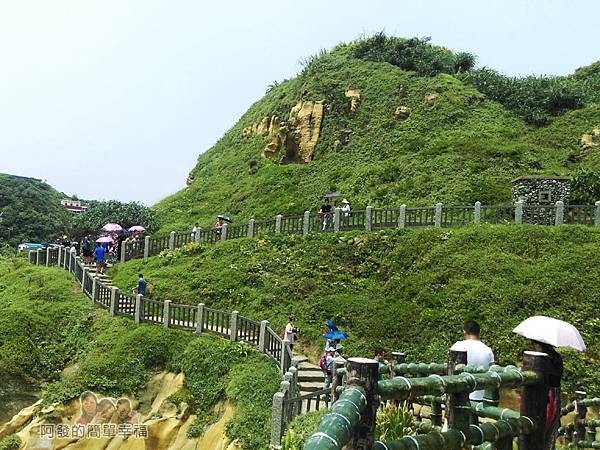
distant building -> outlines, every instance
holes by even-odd
[[[82,213],[87,209],[87,205],[82,204],[82,202],[78,200],[74,200],[69,198],[61,200],[61,204],[68,210],[73,213],[77,214]]]

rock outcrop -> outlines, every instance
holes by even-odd
[[[267,158],[273,158],[284,154],[283,161],[287,163],[306,163],[313,159],[315,150],[319,137],[326,107],[322,101],[299,101],[291,110],[287,121],[281,121],[278,116],[265,117],[259,122],[243,129],[242,137],[247,138],[253,134],[257,134],[268,137],[270,141],[263,151],[263,156]]]
[[[361,91],[357,89],[351,89],[353,90],[348,90],[345,92],[345,96],[351,99],[350,110],[351,112],[355,112],[357,110],[361,100]]]
[[[410,115],[411,109],[406,106],[400,106],[396,108],[394,115],[395,118],[399,120],[403,120],[407,119]]]
[[[586,151],[593,147],[596,147],[600,145],[600,127],[596,127],[589,133],[583,134],[580,140],[580,147],[582,151]]]
[[[0,437],[15,433],[20,437],[23,443],[21,448],[44,449],[69,449],[102,450],[106,449],[133,450],[157,449],[191,450],[199,448],[230,450],[237,450],[238,446],[227,439],[224,433],[226,423],[234,414],[234,407],[228,403],[217,404],[219,420],[208,427],[201,439],[191,439],[187,437],[188,430],[196,418],[190,411],[186,403],[175,405],[169,400],[170,396],[182,388],[184,380],[183,374],[161,373],[154,375],[137,400],[132,400],[132,406],[140,415],[139,425],[147,429],[147,438],[119,433],[115,436],[109,437],[102,434],[98,437],[89,437],[81,438],[71,435],[67,437],[48,437],[48,426],[66,426],[69,430],[73,429],[74,422],[80,413],[80,403],[78,399],[64,405],[56,404],[42,409],[40,401],[22,411],[5,424],[0,424]]]

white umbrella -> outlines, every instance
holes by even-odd
[[[520,323],[513,331],[515,333],[524,337],[551,345],[555,347],[560,347],[573,349],[579,351],[585,351],[586,347],[582,337],[577,329],[572,325],[564,321],[544,316],[533,316]]]

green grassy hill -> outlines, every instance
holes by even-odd
[[[532,315],[543,314],[567,320],[579,327],[588,345],[587,353],[565,352],[567,392],[580,386],[589,392],[600,393],[600,323],[596,302],[600,292],[600,256],[597,250],[600,243],[600,230],[573,226],[552,228],[538,226],[486,225],[452,229],[411,229],[362,234],[357,233],[281,236],[258,239],[238,239],[204,247],[193,244],[148,260],[134,260],[117,266],[110,272],[119,288],[130,288],[141,271],[153,287],[153,295],[157,298],[193,304],[203,302],[210,307],[233,310],[257,320],[269,319],[275,330],[282,331],[289,314],[294,314],[301,331],[300,349],[316,357],[323,344],[320,334],[325,320],[331,317],[342,330],[348,331],[347,351],[351,356],[370,356],[375,347],[381,345],[388,351],[405,351],[411,361],[443,361],[450,345],[462,336],[462,323],[472,318],[481,323],[484,341],[496,350],[499,363],[517,363],[528,342],[510,332],[522,320]]]
[[[194,438],[202,434],[206,423],[216,420],[211,408],[218,402],[227,399],[236,404],[235,414],[228,424],[226,433],[232,439],[238,439],[243,449],[265,449],[269,440],[272,397],[281,380],[277,367],[268,358],[245,345],[210,336],[195,338],[191,333],[149,324],[136,325],[132,320],[121,317],[112,317],[105,311],[93,306],[73,281],[71,275],[58,268],[49,268],[29,265],[22,259],[0,257],[0,381],[0,424],[7,421],[23,407],[32,405],[39,396],[47,403],[66,402],[76,398],[86,389],[107,396],[127,395],[136,398],[155,371],[166,370],[185,373],[185,386],[170,399],[174,404],[187,403],[198,417],[189,432]]]
[[[594,172],[600,170],[597,143],[581,152],[580,139],[600,125],[600,78],[596,64],[580,70],[571,77],[532,77],[517,79],[502,76],[486,69],[473,70],[470,64],[460,65],[465,56],[418,40],[406,40],[376,36],[340,46],[308,59],[303,70],[297,77],[273,85],[212,148],[200,155],[190,175],[193,180],[189,186],[156,205],[163,231],[190,228],[197,221],[208,226],[216,214],[227,213],[240,220],[270,218],[279,213],[298,213],[319,207],[322,194],[328,191],[342,191],[355,207],[393,205],[429,205],[439,201],[450,204],[501,203],[510,201],[510,180],[516,176],[538,174],[573,175],[584,169]],[[244,129],[274,116],[285,122],[298,101],[324,101],[325,113],[312,160],[306,163],[286,162],[285,151],[267,159],[261,155],[272,137],[250,132],[243,138]],[[347,90],[360,90],[360,101],[353,112]],[[395,114],[398,107],[408,108],[408,118],[397,118]]]
[[[70,219],[69,212],[59,203],[65,196],[40,180],[30,178],[14,176],[0,173],[0,210],[3,214],[0,224],[0,243],[8,242],[12,245],[23,241],[40,242],[47,242],[63,234],[67,231]]]

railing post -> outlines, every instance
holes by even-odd
[[[112,288],[111,286],[111,293],[110,300],[109,313],[111,316],[115,316],[118,309],[119,288],[113,286]]]
[[[282,217],[284,217],[280,214],[278,214],[275,219],[275,234],[279,234],[281,233],[282,225]]]
[[[308,234],[310,230],[310,211],[306,210],[304,213],[303,218],[303,234]]]
[[[287,370],[286,364],[287,360],[287,350],[288,350],[291,343],[288,339],[283,339],[282,342],[282,346],[280,358],[280,367],[281,373],[285,373]]]
[[[515,203],[515,223],[520,224],[524,223],[523,222],[523,201],[519,201]]]
[[[142,322],[142,294],[138,294],[135,298],[135,304],[134,321],[137,325],[138,324]]]
[[[151,237],[150,236],[146,236],[144,239],[144,251],[143,256],[144,260],[148,259],[149,258],[150,246],[150,241]]]
[[[357,385],[362,387],[365,391],[366,405],[364,412],[360,417],[358,424],[352,431],[352,437],[347,448],[355,450],[364,450],[371,449],[374,442],[376,419],[376,413],[380,403],[378,389],[379,367],[379,363],[373,359],[363,358],[349,358],[346,364],[347,374],[345,386]]]
[[[596,434],[594,428],[594,431],[590,437],[590,439],[586,439],[586,431],[585,420],[587,413],[587,407],[580,404],[579,402],[585,398],[587,394],[583,391],[575,391],[575,410],[576,414],[573,420],[573,430],[572,443],[576,449],[578,441],[583,441],[587,440],[591,441],[595,441]]]
[[[47,268],[49,265],[50,259],[51,249],[48,247],[46,250],[46,259],[45,264]]]
[[[57,266],[60,267],[61,265],[62,257],[63,253],[62,249],[64,248],[61,246],[59,247],[58,248],[58,253],[57,262]]]
[[[536,383],[532,385],[523,386],[521,390],[521,403],[520,412],[521,416],[529,417],[536,425],[534,431],[528,434],[521,434],[519,437],[519,450],[542,450],[546,448],[545,437],[546,411],[548,399],[547,369],[548,361],[548,355],[544,353],[526,351],[523,356],[523,360],[522,371],[534,371],[540,375],[540,380]],[[560,415],[560,410],[556,412]]]
[[[600,226],[600,201],[596,201],[595,204],[594,224],[594,226]]]
[[[371,205],[366,207],[365,216],[365,230],[368,232],[372,231],[372,209]]]
[[[481,202],[477,201],[474,206],[474,222],[475,224],[479,224],[481,221]]]
[[[281,438],[284,432],[284,400],[286,395],[284,390],[289,383],[286,381],[282,381],[280,391],[275,393],[273,397],[272,409],[271,444],[271,448],[281,448]]]
[[[86,276],[88,272],[88,268],[84,266],[82,274],[81,287],[82,292],[86,291],[85,290],[85,284]]]
[[[166,300],[164,301],[163,314],[163,327],[165,328],[169,328],[171,320],[171,300]]]
[[[468,436],[471,418],[469,398],[469,392],[460,392],[456,393],[447,394],[446,409],[446,417],[449,429],[455,429]],[[448,350],[448,358],[447,375],[455,375],[455,368],[457,364],[467,364],[467,351]]]
[[[564,220],[564,202],[562,201],[557,201],[555,205],[555,226],[559,226],[563,224]]]
[[[250,219],[248,225],[248,231],[247,235],[249,238],[253,238],[254,236],[254,229],[255,221],[254,219]]]
[[[198,227],[195,233],[194,238],[194,242],[198,242],[200,241],[201,231],[201,227]]]
[[[434,226],[440,228],[441,227],[442,217],[442,212],[443,204],[439,202],[435,205],[435,209]]]
[[[333,223],[334,221],[334,232],[339,232],[340,230],[340,214],[341,208],[337,207],[335,207],[334,210]]]
[[[40,263],[40,259],[41,249],[37,249],[36,252],[36,263],[34,264],[39,265]]]
[[[95,275],[92,280],[92,288],[91,299],[94,304],[97,300],[98,292],[98,280]]]
[[[269,321],[265,320],[264,320],[260,322],[259,340],[258,349],[260,353],[265,353],[266,351],[266,338],[267,328],[269,324]]]
[[[34,256],[34,251],[32,250],[30,250],[28,254],[28,260],[29,264],[33,264]]]
[[[343,373],[338,373],[338,369],[345,368],[346,364],[346,360],[342,358],[334,358],[333,368],[332,387],[331,385],[333,402],[337,401],[340,395],[337,391],[337,386],[343,386]]]
[[[175,231],[171,231],[169,237],[169,248],[170,250],[174,250],[175,248],[175,243],[176,233]]]
[[[126,241],[122,241],[121,244],[121,250],[120,255],[121,263],[127,262],[126,261],[126,251],[127,245]]]
[[[73,272],[74,270],[75,259],[73,255],[74,252],[73,251],[69,251],[69,264],[68,268],[69,272]]]
[[[226,223],[222,225],[221,230],[221,235],[220,240],[223,241],[227,240],[227,234],[228,224]]]
[[[230,324],[230,339],[232,342],[237,341],[238,321],[239,316],[239,312],[237,311],[232,311],[231,315]]]
[[[201,335],[203,331],[204,320],[205,312],[205,304],[203,303],[199,303],[198,306],[197,313],[197,317],[196,328],[194,334],[197,335]]]
[[[402,204],[400,207],[398,222],[398,228],[405,228],[406,226],[406,208],[407,208],[406,204]]]

